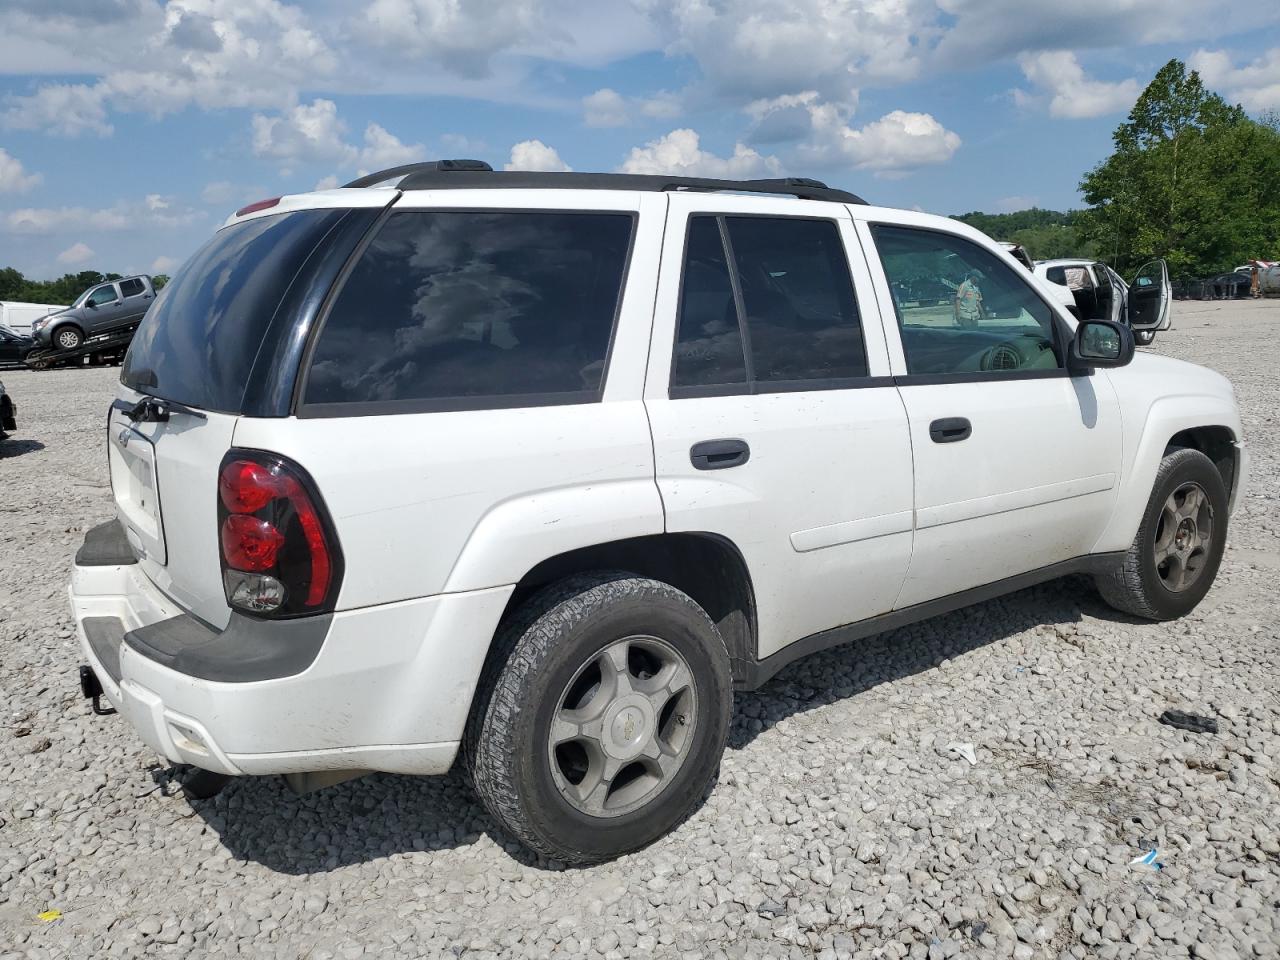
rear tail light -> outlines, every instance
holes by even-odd
[[[219,472],[218,493],[219,543],[226,601],[234,608],[264,617],[289,617],[332,611],[341,580],[342,558],[333,527],[311,480],[300,467],[283,457],[258,451],[232,450],[224,459]]]

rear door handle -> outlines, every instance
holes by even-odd
[[[734,438],[701,441],[690,448],[690,459],[693,466],[700,470],[714,470],[735,467],[746,463],[750,456],[750,448],[745,440]]]
[[[929,431],[931,439],[936,443],[948,443],[961,441],[966,439],[972,434],[972,426],[970,421],[963,417],[953,417],[934,420],[930,425]]]

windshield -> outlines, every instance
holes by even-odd
[[[198,408],[230,413],[240,413],[245,390],[263,335],[290,284],[314,247],[345,211],[320,208],[252,219],[221,229],[177,271],[145,315],[132,342],[123,367],[121,382],[135,390]]]

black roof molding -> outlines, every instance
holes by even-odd
[[[405,165],[365,176],[346,185],[350,187],[367,187],[400,178],[398,186],[400,190],[497,188],[518,189],[582,189],[646,191],[735,192],[792,196],[800,199],[817,200],[866,205],[866,201],[851,192],[829,187],[819,180],[800,177],[738,180],[648,175],[561,172],[495,171],[484,162],[472,160],[443,160]]]
[[[435,173],[468,171],[493,173],[492,167],[484,161],[465,159],[449,159],[443,160],[411,163],[390,168],[361,177],[344,185],[347,188],[362,188],[374,186],[388,181],[419,173]]]

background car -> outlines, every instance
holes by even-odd
[[[16,405],[5,391],[4,384],[0,381],[0,440],[6,439],[8,431],[13,431],[17,430],[16,417]]]
[[[36,320],[32,325],[32,333],[41,347],[55,346],[67,350],[78,348],[88,337],[121,329],[137,324],[155,298],[155,291],[150,276],[138,275],[100,284],[84,292],[69,309]]]
[[[32,337],[20,334],[12,330],[0,327],[0,365],[13,365],[22,364],[30,352],[35,349],[35,342]]]
[[[1157,259],[1146,264],[1136,274],[1133,285],[1128,284],[1105,262],[1079,258],[1062,258],[1037,262],[1033,272],[1053,284],[1068,288],[1074,299],[1080,319],[1102,319],[1129,325],[1133,330],[1136,343],[1150,345],[1158,331],[1169,329],[1171,321],[1168,305],[1172,292],[1165,262]]]

